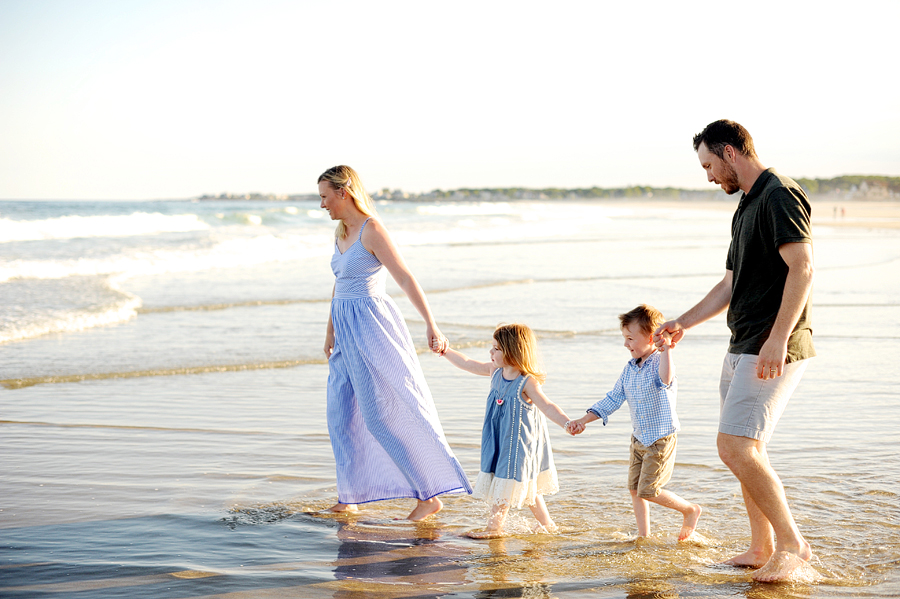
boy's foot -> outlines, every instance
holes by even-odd
[[[760,582],[774,582],[790,580],[805,581],[815,581],[819,576],[808,563],[812,556],[811,550],[807,542],[799,555],[786,551],[776,551],[763,566],[752,575],[753,579]]]
[[[355,512],[359,511],[357,504],[348,504],[338,503],[333,506],[321,511],[326,512],[336,513],[351,512]]]
[[[683,526],[680,531],[678,539],[680,541],[685,541],[693,534],[695,530],[702,511],[702,507],[696,504],[692,504],[690,512],[684,516]]]
[[[488,529],[482,530],[470,531],[464,534],[468,537],[475,539],[490,539],[499,538],[503,536],[502,530],[493,530]]]
[[[407,517],[407,520],[414,521],[420,521],[427,517],[436,513],[442,509],[443,504],[436,496],[426,501],[418,500],[417,505]]]

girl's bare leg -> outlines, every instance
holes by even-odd
[[[639,537],[647,537],[650,532],[650,525],[649,504],[647,500],[638,496],[636,490],[630,490]]]
[[[487,527],[482,531],[471,531],[465,534],[474,539],[495,538],[502,535],[502,528],[509,509],[509,505],[495,505],[492,506],[492,513],[488,520]]]
[[[548,532],[553,532],[558,529],[550,516],[544,501],[542,495],[537,495],[535,505],[530,507],[533,514],[542,527]]]

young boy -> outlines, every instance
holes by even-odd
[[[633,431],[631,442],[628,481],[640,538],[648,536],[650,528],[649,501],[678,511],[685,517],[678,539],[683,542],[695,531],[702,510],[699,505],[693,504],[662,488],[671,478],[675,460],[676,436],[679,426],[675,408],[677,387],[671,349],[671,339],[663,338],[659,348],[654,344],[653,333],[665,320],[660,312],[652,307],[643,304],[619,317],[625,346],[632,356],[619,378],[613,390],[592,406],[582,418],[569,422],[567,429],[571,434],[580,434],[588,423],[601,419],[607,425],[608,417],[627,401],[630,409]]]

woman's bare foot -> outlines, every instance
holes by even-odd
[[[443,506],[442,502],[436,496],[426,501],[417,500],[417,505],[407,517],[407,520],[414,521],[420,521],[429,516],[435,514],[441,510]]]
[[[464,534],[468,537],[475,539],[490,539],[499,538],[503,536],[502,530],[498,529],[493,530],[489,529],[482,530],[470,531]]]
[[[691,511],[684,515],[683,525],[680,531],[678,539],[680,541],[685,541],[693,534],[695,530],[702,511],[702,507],[696,504],[692,504]]]
[[[348,504],[338,503],[333,506],[325,510],[321,510],[324,512],[338,513],[349,512],[355,512],[359,511],[357,504]]]

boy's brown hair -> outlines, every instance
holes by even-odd
[[[659,326],[665,322],[665,319],[660,311],[653,307],[645,304],[642,304],[626,313],[619,315],[620,327],[625,328],[632,325],[633,323],[637,323],[642,331],[651,336]]]

